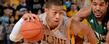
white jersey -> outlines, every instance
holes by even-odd
[[[65,19],[63,20],[62,21],[57,27],[58,28],[54,28],[56,29],[50,31],[48,25],[47,27],[46,18],[46,14],[45,13],[40,15],[39,16],[40,20],[43,24],[45,28],[44,34],[44,38],[45,39],[41,40],[40,44],[69,44],[67,42],[67,38],[65,34],[65,31],[66,27],[65,29],[66,24]],[[15,41],[13,42],[17,42],[21,40],[22,38],[23,40],[23,36],[21,34],[21,29],[20,29],[24,20],[21,18],[15,25],[10,35],[10,40]],[[64,18],[65,18],[65,17],[64,16]],[[36,41],[36,43],[37,43],[37,42]]]

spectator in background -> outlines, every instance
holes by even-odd
[[[0,16],[3,16],[3,7],[4,6],[0,5]]]
[[[19,20],[22,16],[24,14],[28,12],[29,11],[29,7],[27,5],[26,0],[20,0],[20,4],[17,6],[16,11],[16,17],[15,15],[16,20]]]
[[[15,7],[14,9],[13,5],[10,4],[12,3],[8,0],[4,0],[3,7],[2,6],[3,9],[1,10],[8,9],[13,10],[8,12],[12,12],[13,13],[8,16],[10,16],[14,14],[15,14]],[[5,12],[1,13],[4,14],[4,13]]]
[[[10,34],[7,34],[8,29],[9,21],[10,18],[9,18],[13,13],[14,10],[12,8],[6,7],[5,7],[3,11],[4,13],[2,17],[0,17],[1,26],[2,24],[4,28],[3,29],[4,37],[3,38],[4,42],[2,43],[7,44],[12,44],[10,40],[9,41],[9,36],[8,35]]]
[[[7,42],[6,44],[16,44],[10,40],[9,37],[10,34],[14,25],[14,20],[15,22],[14,17],[15,16],[10,16],[9,23],[10,24],[6,27],[5,28],[6,31],[4,32],[6,32]]]
[[[3,16],[3,0],[0,0],[0,17]]]
[[[71,5],[70,9],[67,13],[66,15],[69,17],[71,17],[76,14],[78,10],[77,9],[77,4],[75,3],[71,3]]]
[[[3,6],[6,7],[12,7],[13,5],[12,6],[9,0],[4,0],[4,2]]]
[[[2,26],[0,21],[0,44],[3,44],[3,36],[4,38],[3,27],[4,29],[3,24]]]
[[[33,8],[32,12],[36,14],[44,13],[42,12],[44,12],[43,7],[43,6],[45,2],[44,0],[33,0]],[[38,13],[38,12],[39,12],[40,13]]]
[[[12,13],[12,10],[8,8],[6,8],[2,11],[4,11],[4,13],[2,17],[0,19],[0,23],[1,21],[2,25],[6,25],[9,24],[9,16],[11,11]]]
[[[66,8],[66,12],[70,11],[71,4],[70,0],[66,0],[64,3],[64,4]]]
[[[20,2],[20,0],[8,0],[10,1],[10,5],[12,5],[14,9],[16,9]]]
[[[66,0],[64,3],[64,5],[68,8],[72,7],[71,6],[71,4],[70,0]]]

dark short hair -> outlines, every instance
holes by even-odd
[[[102,25],[107,27],[107,23],[109,22],[109,4],[108,5],[107,9],[106,14],[103,19],[102,21]],[[103,0],[107,3],[109,3],[109,1],[109,0]]]
[[[104,0],[106,3],[109,2],[109,0]],[[94,0],[90,0],[92,1]]]
[[[48,8],[52,6],[52,5],[61,6],[63,5],[63,1],[61,0],[48,0],[45,2],[45,6],[43,7]]]
[[[104,0],[106,3],[109,2],[109,0]]]

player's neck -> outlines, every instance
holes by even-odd
[[[102,25],[100,24],[102,24],[102,19],[97,19],[98,24]]]

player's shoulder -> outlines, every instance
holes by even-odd
[[[109,20],[107,23],[107,28],[109,32]]]

